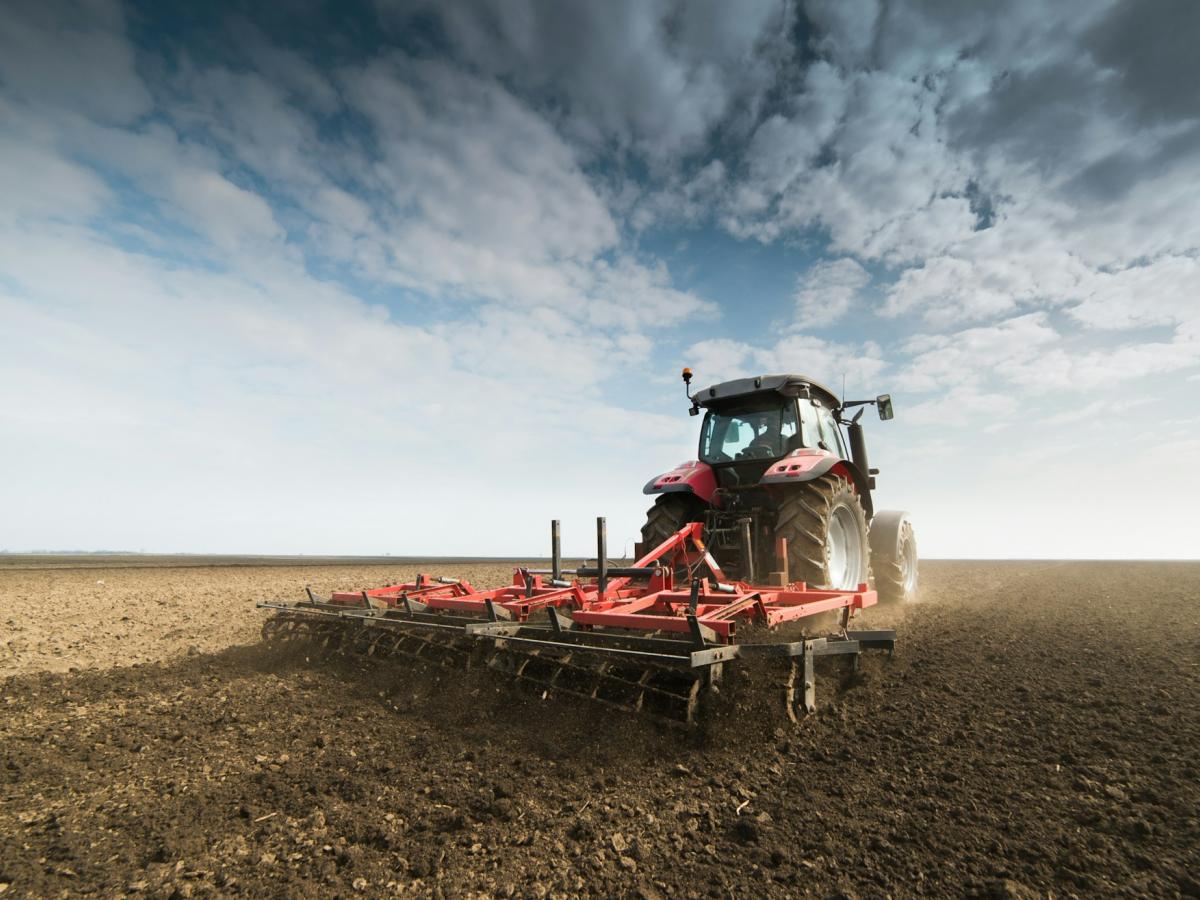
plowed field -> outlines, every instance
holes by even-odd
[[[761,703],[696,732],[682,733],[629,716],[518,694],[475,673],[278,655],[258,648],[256,598],[295,599],[307,582],[319,591],[370,586],[415,572],[399,566],[0,569],[0,891],[10,895],[278,896],[433,895],[703,897],[783,895],[1200,896],[1200,565],[1160,563],[925,563],[923,601],[899,612],[870,610],[861,621],[900,629],[897,656],[868,660],[852,685],[831,674],[819,683],[820,711],[794,726],[761,714]],[[449,572],[485,585],[508,580],[510,568],[474,565]]]

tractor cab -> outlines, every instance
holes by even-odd
[[[713,467],[718,485],[724,487],[757,484],[773,462],[801,449],[823,450],[841,459],[847,459],[846,445],[838,425],[838,401],[833,393],[816,382],[794,375],[761,376],[727,382],[702,390],[693,396],[693,410],[705,409],[698,454],[701,462]]]

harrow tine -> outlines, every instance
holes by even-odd
[[[561,615],[555,607],[551,606],[546,608],[552,631],[556,635],[562,635],[566,629],[564,629]]]

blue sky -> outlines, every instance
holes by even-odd
[[[207,5],[185,12],[152,3],[17,1],[0,12],[0,380],[1,548],[504,555],[541,552],[548,519],[562,517],[568,549],[586,552],[593,515],[608,515],[615,543],[632,541],[647,503],[639,488],[650,476],[694,455],[695,433],[677,373],[686,363],[703,383],[752,372],[798,371],[862,396],[891,391],[898,418],[869,428],[881,506],[911,510],[927,557],[1196,557],[1195,498],[1200,490],[1200,100],[1200,62],[1180,35],[1196,34],[1200,7],[1190,3],[687,2],[395,2]]]

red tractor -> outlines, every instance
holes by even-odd
[[[906,512],[875,511],[872,495],[878,470],[869,467],[863,428],[859,422],[866,405],[875,405],[882,421],[894,417],[889,394],[870,400],[841,401],[831,390],[802,375],[760,375],[728,381],[689,394],[692,416],[704,411],[697,460],[685,463],[645,484],[644,493],[658,495],[642,529],[643,547],[655,547],[689,522],[704,522],[704,540],[723,569],[752,584],[771,571],[776,579],[806,582],[812,588],[853,589],[873,578],[881,602],[900,602],[912,599],[917,591],[918,563],[914,530]],[[785,546],[787,572],[780,572],[779,547]],[[684,368],[683,379],[690,392],[692,372]],[[853,407],[861,407],[851,418],[845,416]]]
[[[509,584],[479,589],[462,579],[421,574],[408,581],[320,597],[307,589],[307,599],[294,603],[260,602],[277,613],[263,624],[263,635],[271,642],[389,657],[485,666],[547,695],[574,697],[692,724],[727,666],[749,658],[784,666],[782,699],[789,719],[816,709],[816,659],[834,656],[854,662],[864,650],[894,651],[895,631],[851,629],[852,616],[880,601],[912,598],[917,586],[917,559],[912,527],[905,513],[874,513],[872,498],[875,470],[869,469],[859,413],[846,420],[846,409],[875,404],[883,420],[893,417],[889,396],[844,403],[823,386],[801,376],[774,375],[727,381],[690,396],[693,416],[705,410],[698,459],[652,480],[644,491],[656,494],[633,565],[612,565],[608,558],[606,520],[598,517],[595,565],[563,567],[558,520],[551,521],[551,566],[546,569],[517,567]],[[817,622],[840,616],[836,630],[821,632]],[[868,587],[873,562],[876,590]]]

